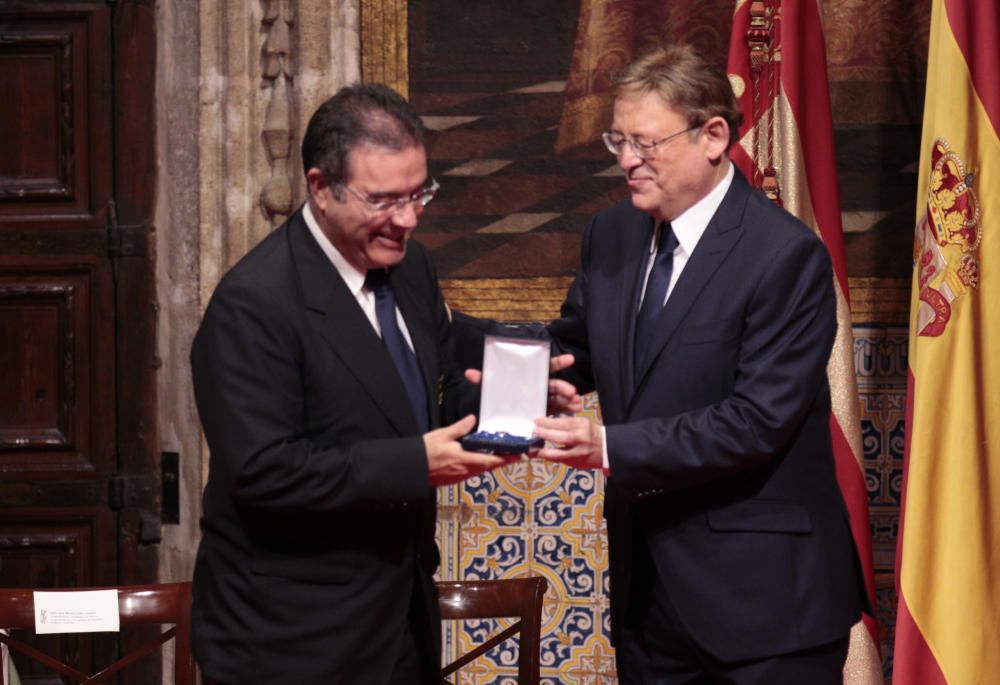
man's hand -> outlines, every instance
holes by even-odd
[[[583,406],[582,399],[573,385],[566,381],[557,379],[549,379],[548,384],[548,395],[547,412],[551,414],[574,414],[582,410]],[[564,354],[550,358],[550,375],[571,366],[574,362],[573,354]],[[482,380],[482,372],[475,369],[467,369],[464,374],[466,379],[477,386]]]
[[[550,379],[548,385],[548,396],[547,413],[552,414],[575,414],[583,410],[582,399],[575,386],[566,381],[558,379]],[[550,358],[550,374],[554,374],[571,366],[575,361],[573,354],[564,354]]]
[[[555,446],[546,446],[534,453],[533,456],[576,468],[589,469],[601,469],[603,465],[603,449],[602,430],[600,426],[583,417],[542,417],[535,420],[536,434]]]
[[[472,430],[476,422],[475,415],[469,415],[448,426],[425,433],[423,437],[428,461],[430,482],[433,487],[458,483],[468,478],[496,468],[510,462],[519,460],[521,456],[497,456],[464,450],[458,440]]]

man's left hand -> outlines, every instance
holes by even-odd
[[[583,410],[583,404],[582,399],[575,386],[564,380],[550,378],[548,385],[548,396],[547,413],[552,414],[574,414]],[[550,358],[550,375],[572,366],[575,360],[573,354],[564,354]]]
[[[602,428],[588,419],[581,417],[542,417],[535,420],[537,435],[552,444],[534,452],[532,456],[568,465],[575,468],[590,469],[601,469],[603,465],[603,449]]]

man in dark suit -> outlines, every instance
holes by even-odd
[[[688,46],[666,46],[634,62],[616,81],[612,128],[603,138],[625,174],[631,198],[593,217],[583,237],[581,267],[558,318],[547,329],[558,348],[577,357],[567,377],[583,391],[597,387],[604,426],[576,417],[539,419],[539,434],[558,446],[542,450],[539,456],[580,468],[604,468],[608,474],[605,508],[610,544],[612,626],[621,683],[712,683],[814,685],[839,683],[850,631],[866,602],[845,508],[836,480],[829,425],[831,405],[825,370],[836,327],[832,267],[823,243],[810,229],[752,189],[727,157],[742,119],[727,77]]]
[[[402,98],[384,85],[360,85],[342,89],[313,114],[301,148],[309,195],[305,205],[233,267],[215,290],[190,354],[196,399],[211,457],[195,571],[192,643],[203,674],[211,681],[229,684],[259,683],[408,685],[439,682],[440,623],[432,577],[439,561],[435,542],[435,486],[454,483],[506,463],[503,458],[464,451],[457,440],[472,429],[478,395],[455,364],[451,327],[428,253],[410,238],[438,185],[428,177],[422,123]],[[572,401],[573,389],[561,382],[550,387]]]

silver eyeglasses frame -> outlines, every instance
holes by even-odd
[[[702,125],[696,125],[669,135],[663,138],[651,141],[647,143],[627,138],[623,135],[611,132],[606,132],[601,134],[602,139],[608,151],[617,156],[623,155],[626,143],[630,146],[636,156],[644,161],[653,158],[656,148],[684,134],[698,129]]]
[[[364,204],[367,209],[373,213],[383,213],[399,211],[409,204],[419,204],[421,208],[429,204],[441,186],[433,177],[428,184],[408,196],[383,199],[373,199],[345,183],[338,184],[353,195]]]

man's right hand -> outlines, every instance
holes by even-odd
[[[469,415],[448,426],[425,433],[423,437],[428,461],[430,482],[434,487],[458,483],[468,478],[520,459],[519,454],[508,457],[491,455],[464,450],[459,439],[469,433],[475,425],[477,418],[473,415]]]

